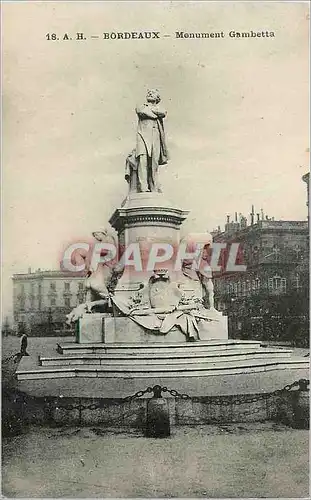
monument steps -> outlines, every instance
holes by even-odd
[[[291,350],[273,347],[262,347],[260,341],[222,340],[214,340],[178,343],[88,343],[80,344],[73,341],[60,342],[57,346],[58,354],[53,355],[52,351],[46,356],[23,358],[17,371],[17,379],[20,384],[26,381],[40,384],[45,380],[53,380],[62,393],[70,380],[79,379],[83,383],[92,384],[90,396],[103,392],[113,393],[112,387],[117,383],[126,384],[130,380],[132,384],[138,384],[139,380],[147,379],[147,384],[154,384],[162,380],[162,384],[172,385],[175,380],[205,380],[208,386],[208,378],[219,377],[243,376],[249,374],[260,377],[268,376],[268,372],[275,371],[279,373],[291,372],[293,379],[300,378],[308,369],[308,361],[304,358],[295,358],[291,356]],[[56,386],[50,390],[57,391]],[[105,389],[101,384],[105,381]],[[49,391],[48,386],[45,390]]]
[[[269,349],[256,350],[236,349],[223,351],[216,351],[209,353],[194,352],[190,353],[150,353],[141,355],[124,353],[120,354],[85,354],[64,356],[60,355],[56,357],[40,357],[39,362],[41,366],[60,366],[77,364],[78,365],[85,364],[111,366],[122,364],[127,365],[143,365],[147,363],[150,365],[165,364],[169,363],[170,365],[184,363],[188,364],[207,363],[217,363],[227,361],[238,361],[250,359],[279,359],[290,358],[291,350]]]
[[[194,352],[209,353],[212,351],[218,352],[223,350],[225,351],[233,349],[258,349],[261,345],[261,341],[248,341],[212,340],[210,341],[187,342],[181,343],[155,343],[145,344],[133,343],[129,344],[121,343],[88,343],[80,344],[72,342],[63,343],[58,345],[58,351],[62,354],[96,354],[105,353],[122,355],[122,353],[131,354],[136,354],[140,356],[146,354],[159,354],[159,352],[171,354],[178,353],[190,354]]]
[[[121,360],[119,364],[114,366],[94,365],[82,365],[55,366],[51,367],[41,366],[26,370],[19,369],[17,373],[18,380],[24,380],[66,378],[77,377],[86,378],[93,377],[97,378],[102,377],[111,378],[132,378],[138,377],[142,378],[165,377],[173,377],[177,378],[185,376],[190,377],[202,377],[218,374],[228,374],[251,373],[259,371],[264,371],[280,369],[297,368],[307,368],[309,363],[305,360],[300,358],[292,358],[286,359],[272,358],[270,359],[258,359],[234,361],[191,363],[181,363],[174,365],[163,364],[151,365],[148,363],[144,365],[133,365],[131,366],[123,364]]]

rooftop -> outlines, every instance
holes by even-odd
[[[13,280],[26,279],[34,279],[38,278],[42,279],[47,278],[66,278],[75,279],[80,278],[80,279],[85,277],[84,272],[76,273],[70,271],[56,270],[41,270],[40,268],[35,271],[33,271],[29,268],[27,273],[18,273],[14,274],[12,278]]]

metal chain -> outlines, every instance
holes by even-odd
[[[252,403],[257,402],[261,400],[266,400],[272,397],[277,395],[281,395],[290,390],[294,387],[299,387],[302,382],[309,386],[309,381],[305,379],[301,379],[298,381],[296,381],[291,384],[285,386],[284,388],[276,390],[273,392],[247,396],[245,395],[235,396],[227,395],[229,396],[224,396],[192,397],[184,393],[180,393],[176,390],[167,388],[168,387],[162,387],[162,392],[166,392],[170,393],[173,397],[185,400],[191,400],[194,402],[207,403],[211,403],[215,405],[229,406],[232,405],[239,405],[247,403]]]
[[[146,394],[150,394],[156,390],[159,392],[168,393],[175,398],[186,400],[203,404],[212,404],[218,406],[226,406],[239,405],[257,402],[261,400],[267,400],[275,396],[282,396],[293,388],[298,387],[303,383],[305,386],[309,385],[309,380],[303,379],[299,380],[287,385],[281,389],[276,390],[270,393],[265,393],[253,395],[241,395],[233,396],[229,395],[219,396],[212,396],[192,397],[185,393],[181,393],[174,389],[171,389],[165,386],[161,386],[147,387],[145,390],[139,391],[118,401],[113,403],[115,405],[121,405],[125,403],[129,403],[140,398]],[[67,411],[77,410],[81,411],[88,410],[96,410],[102,408],[102,402],[85,405],[81,404],[73,405],[63,405],[57,404],[55,409],[63,409]],[[255,412],[257,410],[251,410]]]
[[[153,388],[149,386],[145,390],[136,392],[136,393],[130,396],[128,396],[122,399],[120,404],[127,403],[125,402],[130,402],[135,399],[139,398],[148,393],[152,393],[153,392]]]
[[[94,404],[85,405],[81,404],[73,405],[62,405],[56,404],[58,405],[54,408],[57,409],[63,409],[67,411],[78,410],[96,410],[101,408],[103,404],[99,403],[92,403]],[[138,391],[134,394],[121,399],[118,401],[113,403],[115,406],[125,404],[123,403],[128,403],[134,400],[139,398],[148,393],[152,393],[153,392],[153,388],[151,387],[147,387],[146,389],[142,391]]]
[[[5,358],[2,360],[2,364],[6,363],[15,358],[22,357],[21,352],[18,352],[14,354],[9,356],[10,357]]]

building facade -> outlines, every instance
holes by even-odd
[[[272,219],[261,217],[258,213],[256,223],[254,219],[254,211],[252,210],[251,224],[247,225],[246,217],[240,217],[239,221],[230,222],[228,217],[224,232],[218,230],[213,232],[214,242],[227,243],[227,249],[222,252],[222,271],[215,276],[215,290],[216,306],[228,315],[229,327],[229,335],[234,338],[257,339],[289,342],[295,345],[307,345],[309,338],[309,234],[307,221],[276,221]],[[246,264],[246,272],[227,272],[225,268],[231,243],[239,243],[239,250],[236,263]]]
[[[16,333],[24,333],[35,336],[53,335],[56,330],[63,330],[65,325],[66,315],[76,306],[85,300],[84,278],[81,276],[74,276],[73,273],[58,271],[42,271],[39,269],[33,273],[29,268],[28,274],[15,274],[13,277],[13,303],[14,329]]]

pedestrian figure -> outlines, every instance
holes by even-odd
[[[23,334],[21,338],[21,347],[20,352],[21,356],[29,356],[29,354],[27,352],[28,339],[26,334]]]

